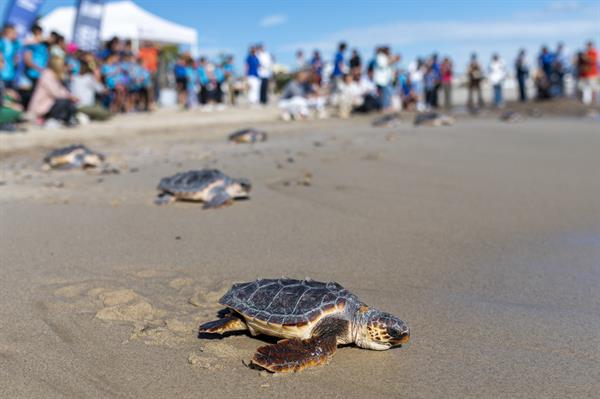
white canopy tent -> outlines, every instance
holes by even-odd
[[[192,50],[197,47],[197,33],[195,29],[166,20],[147,11],[136,5],[133,1],[126,0],[124,1],[110,2],[104,5],[104,9],[100,37],[104,41],[109,40],[115,36],[124,39],[131,39],[135,45],[142,41],[151,41],[163,43],[189,45]],[[59,7],[40,19],[40,24],[45,32],[56,31],[65,37],[67,41],[71,41],[76,14],[76,7]]]

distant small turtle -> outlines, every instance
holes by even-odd
[[[507,112],[503,112],[500,116],[500,120],[504,122],[510,123],[514,123],[521,122],[525,119],[521,113],[514,111],[505,111]]]
[[[399,113],[388,113],[373,120],[372,125],[372,126],[377,127],[395,127],[399,125],[401,121],[401,117]]]
[[[362,348],[376,350],[384,350],[407,343],[410,335],[408,326],[400,319],[392,315],[367,306],[354,295],[337,283],[283,278],[279,279],[261,279],[251,282],[236,284],[218,301],[227,308],[222,313],[223,318],[200,325],[199,332],[224,334],[229,332],[249,330],[252,335],[263,334],[283,338],[275,344],[259,347],[252,360],[253,364],[272,372],[295,372],[303,369],[328,363],[335,352],[338,344],[349,344],[353,343]]]
[[[214,208],[229,204],[235,199],[244,198],[248,198],[251,187],[250,182],[246,179],[234,179],[215,169],[204,169],[202,170],[192,170],[161,179],[157,188],[160,192],[155,201],[158,205],[166,204],[177,200],[192,201],[202,201],[204,204],[204,208]]]
[[[91,168],[101,166],[106,157],[102,154],[98,153],[92,151],[83,145],[72,145],[67,147],[56,149],[47,154],[44,160],[44,169],[63,169],[86,168]]]
[[[248,143],[263,142],[267,140],[267,132],[261,131],[251,128],[248,129],[244,129],[233,133],[229,135],[229,140],[238,143]]]
[[[418,113],[415,118],[414,123],[415,126],[425,125],[426,126],[452,126],[455,122],[455,118],[448,116],[435,112],[427,112],[423,113]]]

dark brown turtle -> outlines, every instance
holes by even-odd
[[[455,122],[455,118],[448,116],[435,112],[422,112],[424,113],[419,113],[415,116],[414,123],[415,126],[435,126],[433,127],[442,126],[452,126]]]
[[[267,140],[267,133],[263,131],[257,130],[252,128],[248,128],[234,132],[229,135],[229,140],[236,143],[254,143],[259,141],[263,142]]]
[[[44,160],[44,170],[55,169],[62,169],[91,168],[101,166],[105,159],[104,155],[93,151],[81,144],[72,145],[54,150],[47,154]]]
[[[284,338],[275,344],[259,347],[252,360],[253,364],[272,372],[295,372],[310,367],[328,363],[335,352],[338,344],[354,344],[365,349],[384,350],[407,343],[410,335],[408,326],[400,319],[392,315],[370,307],[363,303],[353,294],[337,283],[283,278],[279,279],[261,279],[251,282],[236,284],[218,301],[227,308],[221,319],[202,324],[199,329],[200,333],[214,333],[223,334],[228,332],[248,330],[252,335],[263,334]]]
[[[172,176],[166,177],[161,179],[157,188],[159,193],[155,200],[155,204],[160,205],[168,204],[177,200],[190,201],[202,201],[204,204],[203,209],[216,208],[233,203],[233,199],[240,199],[249,198],[251,187],[250,181],[244,178],[237,179],[228,176],[216,169],[204,169],[200,170],[193,170],[178,173]]]

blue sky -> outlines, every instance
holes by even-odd
[[[214,55],[221,51],[233,52],[240,60],[251,42],[264,42],[280,63],[293,64],[295,49],[302,48],[308,53],[318,46],[326,58],[331,58],[336,42],[341,39],[346,39],[351,47],[359,47],[365,59],[371,57],[373,45],[390,44],[395,53],[402,53],[404,65],[419,55],[427,55],[434,51],[452,56],[460,70],[472,50],[478,51],[485,62],[493,51],[497,51],[510,61],[521,46],[527,48],[531,56],[545,42],[553,48],[558,40],[564,41],[570,51],[576,51],[588,38],[600,42],[600,0],[442,0],[434,1],[371,0],[361,1],[304,0],[288,1],[231,0],[136,0],[137,4],[160,16],[198,29],[200,54]],[[46,13],[58,6],[72,5],[76,0],[46,0],[41,12]]]

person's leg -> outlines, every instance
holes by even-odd
[[[223,92],[221,84],[216,83],[215,94],[215,100],[218,104],[222,104],[223,102]]]
[[[261,79],[260,92],[260,103],[264,105],[266,105],[268,102],[269,78],[263,78]]]
[[[74,118],[76,111],[74,104],[71,100],[65,99],[57,99],[51,108],[45,116],[45,119],[54,119],[59,120],[63,122],[68,123]]]
[[[248,76],[247,80],[248,84],[248,101],[252,104],[257,104],[259,100],[260,90],[260,80],[258,77],[252,76]]]
[[[472,84],[469,84],[468,88],[468,92],[467,107],[469,108],[473,108],[473,93],[474,89]]]
[[[481,85],[482,84],[478,83],[476,89],[477,90],[478,104],[480,108],[484,106],[483,94],[482,91]]]
[[[498,84],[494,84],[496,85],[493,85],[493,91],[494,105],[499,108],[500,102],[499,86]]]

